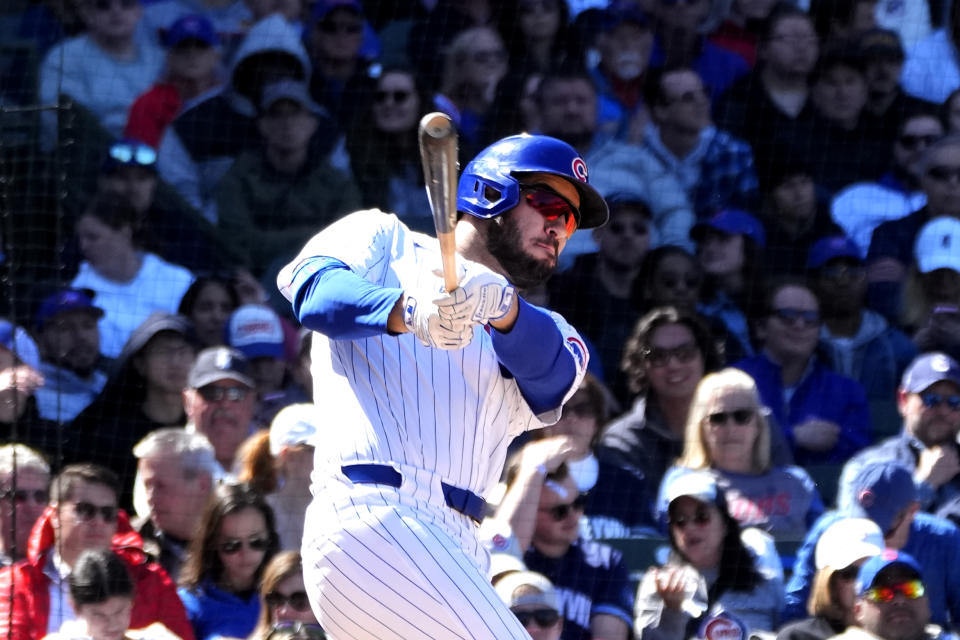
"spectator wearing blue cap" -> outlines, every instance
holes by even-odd
[[[836,194],[831,203],[831,216],[844,231],[856,244],[862,257],[867,254],[873,232],[883,222],[902,218],[922,208],[926,203],[926,195],[922,189],[918,165],[926,149],[945,133],[944,124],[936,110],[929,109],[912,111],[903,116],[892,128],[895,137],[892,143],[892,166],[877,181],[861,181],[849,186]]]
[[[752,544],[748,544],[740,525],[731,515],[723,492],[709,472],[695,471],[675,476],[665,485],[663,510],[658,514],[670,540],[670,554],[665,564],[650,568],[644,575],[636,596],[634,632],[639,640],[682,640],[695,637],[701,624],[719,609],[735,616],[746,626],[743,635],[773,631],[779,624],[783,604],[782,577],[764,567]]]
[[[754,354],[747,317],[748,301],[759,284],[761,258],[766,243],[765,232],[761,223],[756,218],[744,211],[736,209],[724,209],[703,222],[698,223],[690,230],[690,236],[697,244],[697,255],[705,278],[697,310],[703,315],[723,323],[732,339],[727,341],[734,348],[728,351],[727,358],[731,361]]]
[[[821,323],[819,300],[803,281],[787,279],[775,282],[765,288],[753,320],[760,350],[757,354],[734,364],[755,378],[763,403],[769,408],[788,441],[798,465],[843,462],[870,442],[871,420],[864,390],[855,380],[835,373],[815,355]]]
[[[150,87],[160,74],[164,63],[162,50],[140,25],[144,9],[138,0],[82,0],[78,5],[87,31],[83,34],[66,40],[51,49],[42,63],[39,73],[39,98],[44,105],[57,104],[61,95],[67,95],[88,110],[112,138],[121,137],[131,103]],[[47,110],[43,122],[43,145],[51,148],[56,141],[56,113]]]
[[[691,68],[681,66],[667,69],[652,69],[646,76],[644,84],[644,99],[651,115],[651,124],[646,127],[640,146],[653,161],[658,170],[675,176],[687,194],[698,220],[703,220],[719,210],[736,207],[750,209],[758,203],[758,183],[752,151],[746,142],[715,126],[711,114],[711,101],[700,75]],[[703,4],[709,0],[696,0],[696,4]]]
[[[854,608],[854,623],[843,632],[835,636],[834,640],[931,640],[956,637],[935,625],[927,626],[931,619],[930,602],[927,585],[920,565],[910,554],[893,549],[884,549],[881,553],[867,560],[860,569],[855,585],[856,597]]]
[[[43,299],[34,317],[34,327],[42,359],[38,369],[44,377],[44,384],[36,390],[37,404],[41,417],[58,422],[70,422],[99,395],[107,381],[106,365],[100,353],[100,336],[98,322],[105,312],[93,303],[93,292],[88,290],[65,289],[52,293]]]
[[[924,510],[960,522],[960,445],[956,442],[960,430],[960,364],[944,353],[933,352],[923,354],[915,359],[905,371],[896,394],[898,409],[903,421],[902,432],[861,452],[846,464],[840,482],[837,506],[844,508],[856,500],[853,481],[860,469],[871,462],[879,460],[892,460],[912,470],[919,503]]]
[[[167,50],[166,65],[163,77],[149,89],[138,97],[131,107],[124,132],[126,136],[140,140],[154,148],[158,147],[166,129],[185,106],[197,101],[220,85],[220,40],[211,21],[202,14],[190,13],[179,18],[163,33],[162,41]]]
[[[218,220],[218,226],[229,246],[256,277],[260,277],[273,262],[295,255],[303,238],[360,206],[359,191],[349,173],[334,168],[324,154],[326,141],[320,128],[323,111],[311,98],[306,83],[284,80],[264,86],[257,121],[261,142],[260,147],[241,154],[216,188],[217,207],[222,214]]]
[[[821,536],[836,521],[851,517],[871,519],[884,532],[884,546],[911,554],[922,568],[930,604],[932,623],[947,627],[960,618],[960,574],[954,569],[960,562],[960,530],[949,521],[918,511],[917,497],[910,469],[894,461],[879,460],[868,463],[856,474],[852,486],[856,500],[844,509],[825,513],[811,528],[797,552],[795,564],[786,588],[787,620],[803,617],[815,570],[815,548]]]
[[[821,302],[822,325],[820,335],[820,352],[828,363],[836,372],[854,379],[863,386],[869,401],[882,410],[894,411],[894,403],[901,374],[918,352],[910,339],[899,330],[891,326],[881,314],[866,308],[866,270],[858,247],[851,239],[838,235],[821,239],[811,247],[806,264],[811,276],[811,282]],[[874,413],[875,423],[879,421]]]

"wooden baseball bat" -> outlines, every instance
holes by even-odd
[[[449,292],[457,288],[455,228],[457,219],[456,195],[458,182],[457,139],[457,132],[449,116],[439,111],[424,115],[419,124],[419,145],[427,193],[440,246],[445,289]]]

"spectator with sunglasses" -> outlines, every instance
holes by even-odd
[[[871,418],[863,387],[853,379],[833,372],[814,354],[818,344],[821,321],[819,300],[803,280],[782,279],[767,286],[761,297],[753,324],[761,350],[755,355],[738,362],[734,365],[750,374],[756,382],[763,405],[767,406],[787,441],[797,465],[844,462],[870,442]]]
[[[516,616],[533,640],[561,640],[565,621],[560,613],[560,604],[556,589],[546,577],[539,573],[528,571],[514,571],[498,579],[495,583],[496,592],[504,602]]]
[[[806,609],[810,617],[791,623],[780,629],[776,640],[825,640],[842,632],[849,626],[855,624],[855,585],[859,571],[865,562],[882,551],[885,546],[882,532],[876,523],[866,518],[846,518],[836,521],[827,528],[816,545],[815,559],[817,572],[813,579],[813,583]]]
[[[246,484],[221,484],[216,489],[201,518],[201,522],[190,545],[186,561],[181,571],[179,593],[198,640],[210,640],[219,636],[242,638],[249,636],[256,626],[261,608],[259,590],[263,570],[279,549],[272,510],[259,493]]]
[[[651,568],[645,573],[638,589],[635,609],[634,636],[641,640],[682,640],[697,636],[697,630],[704,621],[720,612],[732,614],[746,626],[749,633],[769,632],[777,628],[783,606],[782,582],[772,573],[763,568],[759,557],[747,543],[740,525],[729,512],[724,494],[710,472],[692,471],[666,480],[660,520],[669,538],[671,551],[665,564]]]
[[[160,74],[164,63],[162,51],[144,29],[138,29],[143,13],[143,6],[136,0],[83,0],[80,4],[80,12],[87,29],[85,34],[68,39],[52,48],[42,63],[39,73],[39,98],[43,104],[56,104],[61,95],[66,95],[90,111],[111,137],[119,138],[127,121],[130,106],[138,96],[149,88]],[[56,125],[54,112],[44,112],[50,117],[43,119],[43,145],[51,149],[55,143]]]
[[[910,468],[892,460],[879,460],[867,462],[853,478],[849,486],[854,499],[842,510],[827,512],[812,526],[799,549],[786,589],[786,620],[802,618],[815,572],[815,548],[824,531],[838,520],[851,517],[871,519],[883,533],[884,546],[911,554],[923,569],[929,591],[932,622],[948,628],[960,618],[960,575],[951,569],[960,561],[960,530],[947,520],[919,511],[920,505]]]
[[[251,376],[249,361],[240,351],[226,347],[213,347],[200,351],[188,375],[186,386],[183,390],[183,402],[187,417],[187,430],[205,435],[213,446],[216,458],[224,470],[232,472],[239,446],[251,434],[253,418],[257,407],[256,384]]]
[[[42,454],[23,444],[13,443],[0,446],[0,568],[26,558],[29,534],[36,520],[41,516],[49,498],[50,467]]]
[[[78,617],[78,613],[71,601],[69,578],[84,551],[111,549],[121,557],[130,573],[137,596],[134,600],[129,627],[140,628],[159,622],[183,640],[193,640],[194,635],[172,581],[160,565],[149,558],[142,549],[140,538],[132,529],[125,513],[117,507],[117,476],[108,469],[90,463],[65,466],[51,484],[50,503],[32,530],[27,558],[0,572],[0,635],[11,640],[40,640],[49,632]]]
[[[626,640],[632,620],[633,599],[628,584],[627,568],[620,553],[607,545],[581,537],[581,523],[589,497],[578,484],[578,478],[570,472],[570,461],[577,456],[576,439],[568,434],[527,443],[507,469],[507,490],[496,515],[497,520],[509,523],[520,549],[524,550],[523,561],[527,568],[546,577],[556,589],[560,603],[559,610],[564,619],[562,640],[586,640],[590,638]]]
[[[611,212],[608,224],[593,231],[592,236],[599,248],[598,252],[578,255],[571,268],[557,274],[549,281],[550,307],[571,321],[596,348],[595,353],[600,360],[604,380],[622,396],[623,386],[619,378],[619,366],[623,344],[629,336],[639,315],[638,305],[632,300],[633,283],[638,276],[642,262],[651,243],[652,222],[650,209],[640,195],[619,191],[606,197]]]
[[[938,217],[960,218],[960,135],[949,135],[933,142],[927,147],[915,165],[920,187],[926,196],[926,205],[901,218],[886,221],[877,226],[872,235],[866,258],[869,287],[868,291],[870,306],[895,321],[902,308],[902,290],[910,267],[915,265],[918,257],[915,253],[917,236],[924,225]]]
[[[633,403],[628,412],[606,427],[597,451],[598,458],[629,470],[650,483],[659,483],[664,474],[683,450],[685,428],[690,407],[697,386],[704,374],[719,369],[722,363],[718,348],[708,328],[692,311],[670,307],[658,307],[645,314],[637,323],[625,346],[621,365],[629,391],[634,394]]]
[[[918,165],[927,148],[945,134],[944,124],[936,110],[927,109],[906,113],[891,130],[895,135],[892,145],[891,165],[879,180],[858,182],[847,187],[835,195],[830,205],[832,218],[858,246],[861,257],[866,256],[874,229],[887,220],[898,220],[923,207],[926,203],[926,195],[922,189]]]
[[[856,601],[854,607],[854,623],[843,632],[833,637],[837,640],[936,640],[956,637],[935,625],[928,625],[931,619],[929,598],[921,566],[911,555],[892,549],[885,549],[864,563],[859,572],[856,581]]]
[[[355,116],[349,121],[345,141],[353,176],[359,187],[362,206],[394,212],[414,230],[430,233],[434,227],[423,182],[422,166],[419,154],[418,129],[420,118],[432,109],[432,98],[424,81],[410,67],[386,67],[359,103]]]
[[[810,281],[821,302],[823,320],[819,344],[820,352],[834,371],[852,378],[863,386],[877,425],[895,408],[895,399],[900,376],[916,355],[917,351],[910,339],[875,311],[866,308],[866,271],[859,248],[852,240],[843,236],[832,236],[820,240],[811,248],[806,263],[810,273]],[[879,418],[877,411],[883,412]]]
[[[838,507],[843,510],[857,500],[852,481],[864,466],[879,460],[892,460],[912,469],[921,509],[951,519],[960,525],[960,446],[956,440],[960,431],[960,364],[944,353],[930,352],[918,356],[904,372],[896,394],[898,410],[903,420],[903,428],[901,433],[860,452],[845,465],[839,484]]]
[[[311,608],[305,589],[301,556],[299,551],[286,551],[276,554],[264,567],[259,590],[260,594],[260,613],[257,625],[247,640],[269,640],[279,624],[303,624],[311,633],[311,640],[315,640],[316,635],[323,632]]]
[[[729,514],[743,526],[762,529],[776,538],[794,540],[802,538],[808,528],[825,510],[813,481],[802,467],[772,463],[774,444],[778,439],[762,406],[754,380],[739,369],[728,368],[704,377],[700,382],[693,400],[687,422],[684,449],[675,466],[664,474],[657,508],[662,513],[666,500],[665,494],[675,477],[694,471],[709,471],[724,494]]]

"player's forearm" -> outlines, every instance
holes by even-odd
[[[322,265],[305,274],[301,282],[294,288],[296,292],[293,302],[294,311],[302,325],[334,339],[353,339],[394,332],[392,318],[398,302],[402,296],[402,290],[375,285],[355,274],[341,262],[327,258],[320,258]],[[304,265],[303,270],[309,270],[311,265]]]
[[[499,360],[514,377],[533,413],[538,414],[557,408],[575,380],[577,373],[573,356],[564,346],[563,335],[551,316],[546,312],[519,299],[517,317],[511,330],[507,332],[492,331],[493,345]]]

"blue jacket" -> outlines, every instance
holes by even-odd
[[[197,640],[210,640],[219,636],[235,638],[245,638],[250,635],[256,625],[260,610],[259,595],[255,590],[247,601],[233,593],[221,590],[210,581],[204,581],[197,589],[179,588],[178,593],[186,609],[188,618],[193,627]]]
[[[943,519],[924,513],[917,513],[913,520],[907,542],[903,549],[917,560],[921,567],[931,612],[931,622],[949,628],[960,627],[960,571],[956,570],[960,557],[960,529]],[[785,621],[807,617],[806,606],[815,572],[814,555],[816,544],[822,534],[830,524],[847,516],[839,511],[831,511],[824,514],[811,528],[797,554],[792,574],[786,588],[786,600]]]
[[[789,403],[785,399],[780,366],[769,359],[762,351],[733,365],[751,375],[755,380],[762,400],[783,430],[793,452],[796,464],[800,465],[843,462],[871,442],[871,421],[869,408],[863,388],[853,379],[834,373],[815,358],[790,398]],[[793,427],[811,418],[816,418],[835,422],[840,428],[840,435],[833,449],[820,453],[796,448]]]

